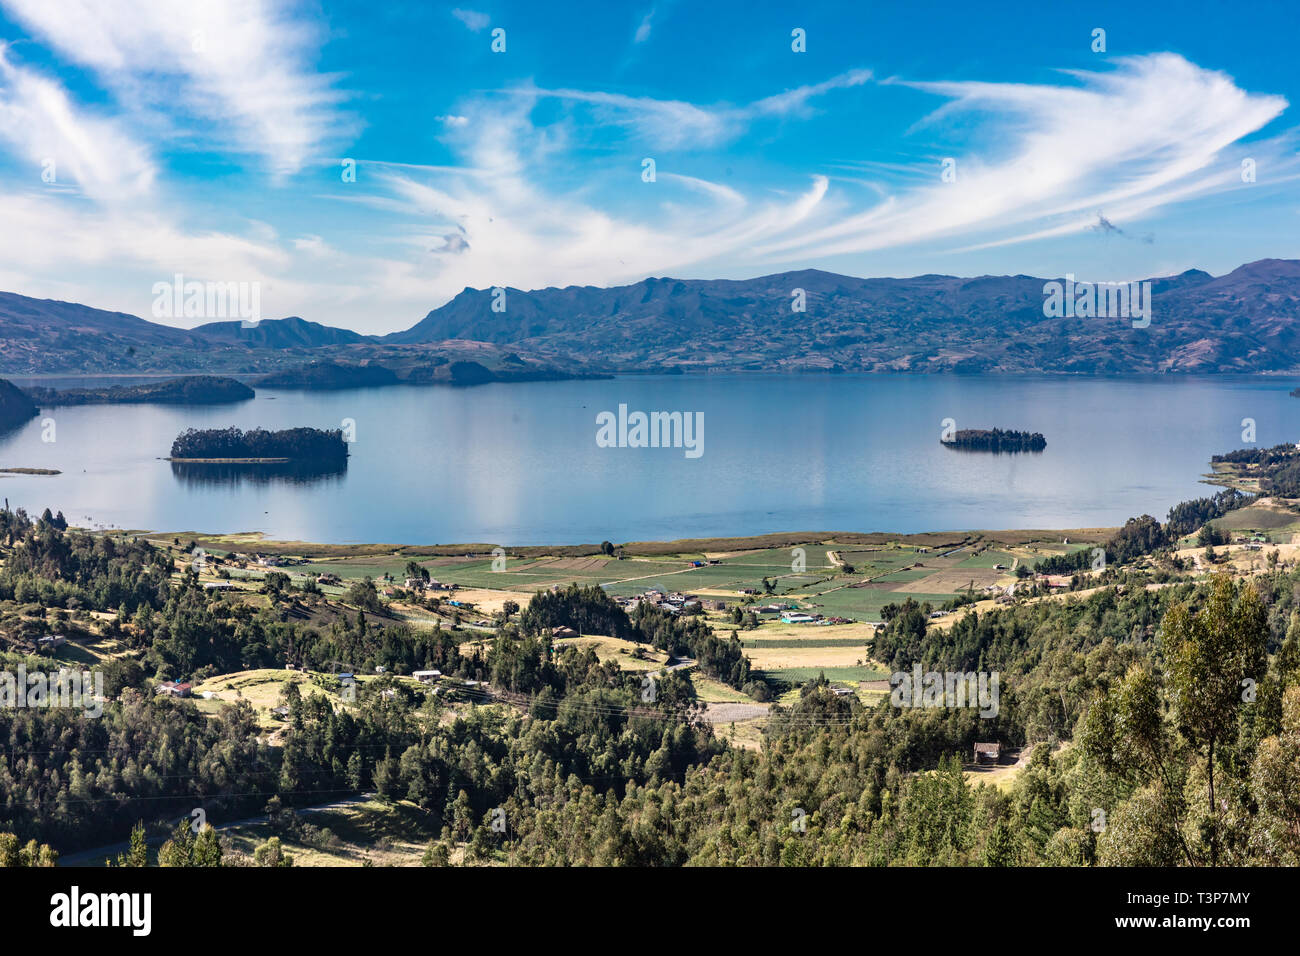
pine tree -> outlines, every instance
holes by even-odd
[[[143,822],[141,819],[133,828],[131,832],[128,851],[124,854],[119,854],[116,865],[120,867],[146,867],[148,863],[148,850]]]
[[[195,838],[191,856],[191,865],[198,867],[218,867],[222,865],[223,851],[216,830],[209,824],[205,824]]]

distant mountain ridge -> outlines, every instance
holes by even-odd
[[[207,323],[193,329],[194,333],[215,340],[241,343],[253,348],[278,348],[295,347],[314,348],[325,346],[353,344],[371,339],[354,331],[327,326],[294,316],[276,320],[263,320],[255,324],[246,325],[239,320]]]
[[[1044,314],[1044,284],[1052,280],[1022,275],[963,278],[943,275],[864,279],[809,269],[743,280],[689,280],[654,278],[615,288],[576,287],[505,291],[505,313],[493,313],[491,291],[467,289],[406,331],[387,336],[383,341],[403,344],[468,339],[528,348],[557,359],[597,356],[614,369],[857,370],[879,372],[1024,372],[1123,373],[1292,371],[1300,367],[1295,347],[1300,323],[1300,260],[1267,259],[1249,263],[1219,278],[1200,270],[1150,279],[1154,313],[1150,328],[1136,329],[1126,319],[1052,318]],[[803,290],[806,311],[792,311],[794,290]]]
[[[297,320],[266,320],[258,324],[267,328],[232,331],[227,326],[239,327],[241,323],[210,323],[206,331],[179,329],[130,315],[62,301],[37,299],[12,293],[0,293],[0,374],[45,374],[54,373],[99,374],[134,371],[186,372],[207,370],[216,367],[247,371],[270,370],[276,361],[257,354],[259,348],[286,348],[301,341],[306,349],[340,340],[363,341],[358,334]]]
[[[0,374],[217,371],[261,375],[318,361],[377,364],[436,378],[439,361],[486,361],[499,380],[570,374],[717,370],[1111,374],[1297,372],[1300,368],[1300,260],[1264,258],[1217,277],[1200,270],[1149,279],[1154,309],[1149,328],[1135,328],[1127,318],[1050,317],[1044,313],[1044,285],[1052,280],[1024,275],[963,277],[930,274],[908,278],[859,278],[810,269],[739,280],[649,278],[626,286],[505,290],[505,312],[493,312],[493,291],[467,289],[406,330],[378,338],[293,317],[243,327],[240,322],[213,322],[187,331],[81,305],[0,293]],[[791,309],[799,289],[805,311]]]

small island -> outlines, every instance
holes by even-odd
[[[192,464],[281,464],[291,462],[321,464],[345,464],[348,456],[347,445],[340,429],[326,430],[303,427],[274,431],[257,428],[246,431],[232,427],[224,429],[188,429],[174,439],[168,461]]]
[[[957,430],[951,440],[941,440],[946,446],[969,451],[984,451],[996,453],[1009,452],[1041,452],[1047,443],[1042,433],[993,428],[995,429],[969,429]]]
[[[197,375],[138,385],[58,390],[44,387],[29,387],[26,392],[35,402],[44,407],[98,404],[125,404],[148,403],[196,405],[220,404],[244,401],[254,398],[255,390],[232,378],[217,376]]]

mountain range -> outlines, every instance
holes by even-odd
[[[551,370],[578,374],[695,370],[928,372],[961,373],[1041,372],[1099,374],[1293,372],[1300,368],[1295,349],[1300,322],[1300,260],[1264,259],[1216,277],[1198,269],[1150,280],[1152,310],[1148,327],[1136,327],[1128,318],[1050,317],[1044,308],[1046,279],[1029,276],[858,278],[809,269],[740,280],[649,278],[627,286],[505,289],[504,311],[493,311],[500,294],[468,288],[405,331],[373,337],[292,317],[244,327],[238,322],[214,322],[184,331],[118,312],[0,292],[0,372],[12,374],[180,371],[270,372],[314,361],[357,362],[416,372],[462,360],[543,377]]]

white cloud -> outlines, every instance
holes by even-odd
[[[349,133],[349,124],[335,110],[343,97],[331,86],[331,78],[317,75],[310,66],[318,41],[316,30],[290,18],[284,9],[268,0],[81,0],[0,0],[13,16],[72,60],[93,70],[128,105],[165,114],[180,112],[217,124],[213,138],[233,134],[239,149],[262,156],[277,173],[295,173],[323,143]],[[187,136],[204,130],[201,124],[183,129]]]
[[[663,274],[748,274],[821,264],[831,256],[913,246],[920,255],[1087,233],[1100,216],[1127,229],[1162,208],[1239,186],[1240,142],[1263,128],[1287,106],[1282,98],[1245,92],[1227,77],[1168,54],[1120,60],[1106,73],[1078,74],[1059,84],[908,83],[948,101],[923,121],[928,131],[974,132],[983,146],[957,150],[957,183],[940,183],[940,153],[918,161],[923,170],[831,154],[826,165],[778,179],[785,191],[716,182],[682,162],[661,162],[655,184],[639,183],[636,165],[619,170],[621,190],[576,157],[590,144],[569,142],[576,125],[570,115],[539,126],[533,113],[544,96],[590,105],[598,120],[652,140],[698,146],[731,143],[764,117],[806,117],[816,98],[869,81],[867,71],[854,71],[733,108],[577,90],[511,90],[508,97],[483,93],[436,120],[455,161],[438,166],[357,160],[364,173],[355,184],[311,191],[311,206],[328,197],[344,215],[290,223],[267,211],[267,222],[234,222],[216,230],[197,204],[220,196],[163,204],[152,159],[124,127],[77,106],[58,83],[9,63],[0,50],[0,137],[30,163],[39,159],[33,131],[55,141],[88,201],[32,185],[0,194],[6,228],[0,231],[1,277],[27,276],[17,289],[147,314],[150,284],[178,272],[200,279],[262,282],[264,315],[292,314],[376,332],[402,328],[468,286],[610,285]],[[1253,139],[1248,149],[1272,183],[1299,173],[1293,142]],[[870,179],[847,184],[820,173],[843,168]],[[84,56],[108,62],[112,36],[94,39],[106,48]],[[168,77],[140,76],[139,83],[169,85]]]
[[[473,32],[480,32],[490,24],[490,17],[484,13],[466,9],[456,8],[451,11],[451,14]]]
[[[639,44],[646,42],[651,37],[652,25],[652,20],[656,11],[652,8],[643,18],[637,28],[634,35],[634,43]]]
[[[509,107],[487,98],[464,107],[471,124],[448,134],[466,171],[388,167],[377,176],[385,190],[375,200],[416,211],[423,223],[407,239],[413,254],[379,265],[384,282],[414,297],[421,288],[434,305],[465,287],[611,284],[682,270],[708,274],[711,264],[755,273],[769,266],[805,266],[832,256],[907,245],[944,250],[1087,232],[1104,217],[1126,225],[1161,208],[1239,184],[1235,143],[1271,122],[1287,105],[1280,97],[1246,93],[1227,77],[1168,54],[1119,61],[1109,73],[1076,75],[1074,85],[911,84],[951,100],[927,120],[939,125],[951,117],[986,134],[996,151],[959,154],[957,183],[941,182],[939,155],[925,161],[929,173],[920,179],[883,167],[895,185],[832,192],[829,178],[819,175],[793,196],[773,198],[681,173],[659,170],[654,207],[619,216],[592,199],[588,188],[562,192],[548,185],[543,171],[555,164],[553,129],[533,126],[529,116],[537,99],[554,95],[615,110],[609,121],[623,125],[628,115],[684,139],[715,142],[735,136],[756,116],[803,114],[815,96],[867,81],[861,70],[736,108],[706,109],[687,103],[582,91],[515,90]],[[1267,157],[1277,177],[1285,175],[1279,142],[1256,141],[1251,154]],[[465,242],[446,256],[451,231]]]
[[[667,100],[598,91],[523,87],[509,91],[523,97],[548,97],[591,105],[605,121],[631,129],[647,142],[659,148],[694,147],[717,147],[738,138],[757,118],[808,115],[810,100],[833,90],[863,85],[872,78],[869,70],[855,69],[818,84],[804,86],[756,101],[744,106],[720,106],[706,107],[679,100]]]
[[[408,255],[387,258],[374,281],[383,288],[436,305],[468,286],[509,285],[522,288],[574,284],[607,284],[685,268],[729,254],[741,254],[758,242],[770,240],[799,227],[819,206],[828,189],[825,177],[815,177],[803,194],[779,199],[751,200],[733,188],[692,176],[663,171],[654,185],[657,215],[618,215],[594,204],[581,189],[571,194],[550,189],[536,178],[553,146],[547,130],[535,128],[529,120],[530,104],[516,101],[506,110],[484,102],[470,107],[470,127],[449,140],[469,171],[465,174],[385,165],[369,173],[384,188],[375,201],[388,207],[389,196],[424,224],[407,234]]]
[[[10,62],[6,45],[0,43],[0,139],[7,141],[14,152],[23,155],[32,165],[32,181],[36,181],[49,162],[56,183],[73,181],[92,199],[123,200],[149,193],[158,170],[145,146],[135,141],[116,121],[90,115],[72,103],[65,89],[57,82]]]
[[[933,178],[861,211],[761,247],[758,255],[769,260],[854,253],[929,240],[985,236],[981,244],[998,244],[1083,232],[1095,224],[1100,210],[1117,223],[1240,182],[1235,159],[1226,154],[1237,142],[1267,125],[1288,106],[1283,97],[1246,93],[1223,73],[1205,70],[1172,53],[1121,59],[1110,73],[1073,73],[1079,84],[1071,86],[963,82],[906,84],[951,99],[927,119],[928,124],[977,116],[1002,135],[996,153],[974,153],[956,157],[957,182],[940,182],[940,157],[932,162]],[[1271,153],[1277,147],[1261,142],[1257,149]]]

